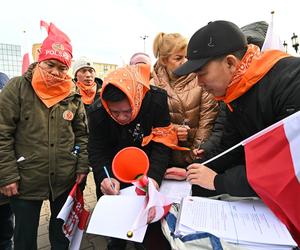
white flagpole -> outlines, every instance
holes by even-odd
[[[202,163],[201,164],[205,165],[224,155],[238,147],[242,145],[242,142],[239,143],[226,150],[210,159]]]

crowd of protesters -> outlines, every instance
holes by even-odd
[[[98,200],[102,195],[117,195],[125,185],[116,179],[112,171],[112,160],[121,149],[131,146],[139,147],[147,154],[150,164],[148,174],[158,190],[163,178],[189,181],[193,186],[193,195],[210,197],[224,194],[236,197],[258,196],[247,179],[244,151],[240,148],[206,165],[201,163],[259,131],[300,110],[300,59],[276,50],[260,51],[266,32],[267,25],[262,21],[240,29],[229,21],[214,21],[201,28],[188,40],[179,33],[158,33],[153,42],[153,54],[157,60],[153,66],[149,55],[139,52],[133,55],[128,64],[111,72],[102,80],[96,77],[96,70],[90,58],[82,57],[73,63],[73,79],[67,74],[71,67],[72,47],[70,38],[51,23],[48,27],[48,35],[42,44],[37,63],[33,63],[23,75],[10,79],[4,74],[0,74],[0,189],[0,249],[37,250],[37,235],[41,208],[44,200],[50,200],[51,217],[49,224],[49,238],[52,250],[68,249],[69,243],[62,230],[62,221],[56,218],[75,183],[81,184],[82,190],[86,184],[86,176],[92,168]],[[135,249],[153,249],[153,239],[157,240],[154,249],[172,249],[160,230],[160,223],[153,223],[148,229],[144,242],[135,245]],[[107,249],[126,249],[127,241],[109,238]],[[299,245],[300,223],[295,223],[290,230]],[[104,166],[108,169],[113,186],[103,170]],[[300,193],[295,193],[298,200]],[[299,204],[294,208],[300,210]]]

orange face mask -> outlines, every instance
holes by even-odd
[[[76,84],[80,91],[81,97],[82,95],[82,100],[84,104],[89,104],[93,103],[96,94],[97,86],[95,82],[94,81],[91,85],[87,85],[81,82],[77,82]]]
[[[50,74],[46,71],[42,69],[38,64],[34,71],[32,79],[32,86],[35,92],[42,102],[49,108],[53,106],[58,103],[69,95],[74,85],[71,78],[67,75],[65,78],[61,78],[54,76]]]

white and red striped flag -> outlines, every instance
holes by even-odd
[[[286,225],[297,244],[300,245],[300,110],[298,112],[269,127],[255,135],[247,139],[242,143],[245,149],[247,176],[249,182],[251,186],[264,202],[282,222]]]
[[[286,118],[270,126],[221,153],[201,164],[205,165],[224,155],[238,147],[243,145],[245,150],[247,178],[252,188],[264,202],[273,212],[286,226],[296,242],[300,247],[300,110]]]
[[[136,187],[135,191],[137,195],[145,195],[145,203],[144,207],[137,216],[132,227],[129,231],[133,232],[140,229],[144,227],[148,224],[158,221],[164,217],[169,211],[173,202],[163,194],[158,191],[151,179],[144,175],[136,181],[133,181],[133,185]]]
[[[63,231],[67,238],[69,239],[70,243],[69,250],[79,250],[84,230],[85,230],[90,213],[84,207],[84,202],[82,193],[77,183],[76,183],[72,189],[65,203],[57,217],[64,220]]]

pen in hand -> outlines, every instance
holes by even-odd
[[[110,176],[106,167],[105,165],[104,168],[103,166],[106,175],[109,180],[112,190],[115,190],[115,188],[113,184]]]

